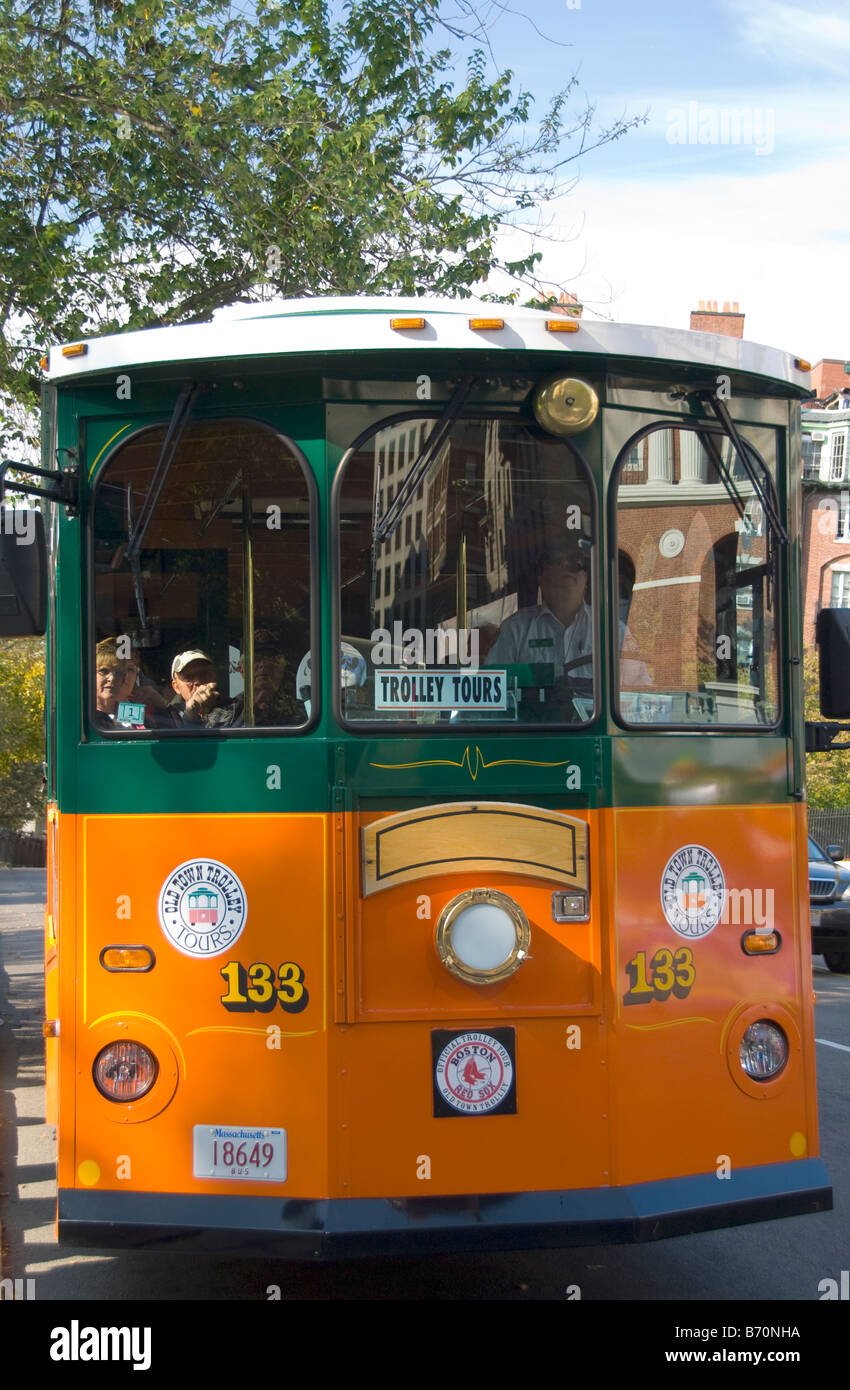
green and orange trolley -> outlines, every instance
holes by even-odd
[[[464,301],[362,298],[276,302],[219,311],[209,323],[132,332],[51,349],[46,369],[43,470],[27,484],[50,498],[47,560],[49,852],[46,927],[47,1060],[50,1119],[58,1125],[60,1238],[99,1245],[175,1241],[274,1249],[294,1257],[643,1240],[830,1207],[830,1183],[818,1153],[805,820],[799,584],[799,403],[807,391],[806,364],[773,349],[698,333],[585,322],[561,313]],[[7,596],[3,631],[25,630]],[[204,671],[204,701],[180,673]]]

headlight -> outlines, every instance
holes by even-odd
[[[527,955],[530,941],[530,929],[526,915],[515,901],[506,894],[490,889],[476,889],[462,893],[448,904],[441,914],[436,927],[436,947],[441,960],[449,971],[470,984],[487,984],[506,979],[515,972]]]
[[[768,1080],[778,1076],[786,1064],[789,1052],[788,1040],[782,1028],[767,1019],[761,1019],[749,1025],[745,1031],[741,1040],[739,1054],[740,1064],[747,1076],[756,1081]]]
[[[98,1053],[93,1066],[93,1078],[99,1092],[109,1100],[119,1102],[128,1102],[136,1100],[148,1093],[156,1080],[158,1065],[156,1058],[150,1050],[137,1042],[128,1040],[109,1044]]]

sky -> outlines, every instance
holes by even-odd
[[[541,113],[549,96],[577,71],[583,94],[595,104],[597,125],[647,113],[649,121],[614,144],[586,154],[568,168],[579,180],[570,193],[544,209],[547,226],[535,246],[544,253],[539,273],[579,295],[588,317],[686,328],[699,300],[739,301],[745,338],[788,350],[815,362],[824,357],[850,359],[850,5],[844,0],[643,0],[505,0],[505,5],[491,4],[490,42],[498,65],[513,69],[517,83],[533,92]],[[500,249],[514,256],[529,244],[524,236],[509,237]]]

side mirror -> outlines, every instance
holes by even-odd
[[[844,858],[844,853],[842,845],[831,845],[827,846],[827,853],[832,860],[837,862]]]
[[[816,619],[816,640],[819,650],[820,705],[823,715],[828,718],[840,719],[850,717],[850,609],[822,609]]]
[[[0,506],[0,637],[26,637],[43,635],[46,628],[47,560],[43,515],[39,511]]]

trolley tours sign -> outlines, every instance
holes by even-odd
[[[711,852],[698,844],[681,847],[669,860],[661,878],[661,903],[665,918],[674,931],[681,936],[691,939],[705,936],[715,928],[722,918],[726,896],[725,878],[719,862]]]
[[[473,672],[439,669],[413,672],[401,669],[375,672],[375,710],[502,710],[506,709],[507,674],[505,669]]]
[[[162,930],[173,946],[186,955],[203,958],[216,956],[232,946],[243,931],[247,918],[247,903],[244,887],[232,870],[218,861],[194,858],[179,865],[163,884],[159,897],[158,914]]]

